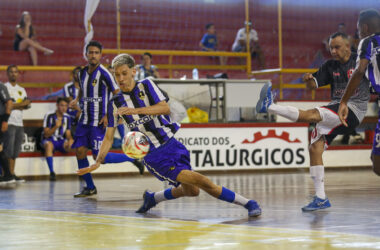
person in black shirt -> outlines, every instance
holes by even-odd
[[[259,102],[256,107],[256,112],[267,112],[279,115],[295,122],[301,122],[316,123],[316,126],[312,133],[311,140],[311,144],[309,148],[310,160],[310,173],[313,180],[316,193],[312,201],[301,209],[304,211],[313,211],[330,207],[331,205],[324,191],[324,166],[322,156],[325,149],[337,135],[349,133],[358,126],[363,119],[367,109],[367,103],[370,97],[369,90],[369,82],[365,79],[361,80],[360,86],[348,102],[349,112],[347,119],[348,127],[344,126],[341,122],[337,114],[340,100],[342,97],[350,77],[356,66],[356,55],[351,53],[349,40],[346,34],[338,32],[330,36],[329,42],[330,52],[333,58],[327,61],[313,74],[308,73],[303,76],[303,80],[306,84],[308,89],[315,89],[322,86],[330,85],[331,89],[331,101],[328,105],[308,110],[299,110],[295,107],[278,105],[273,103],[273,97],[271,91],[271,86],[267,85],[263,87]]]
[[[54,51],[50,49],[46,48],[41,45],[35,40],[36,34],[34,27],[32,25],[32,21],[30,13],[26,11],[24,11],[21,16],[19,23],[16,27],[15,39],[13,46],[15,51],[25,51],[25,50],[29,51],[33,65],[37,65],[38,61],[37,50],[42,52],[46,55],[51,55]]]

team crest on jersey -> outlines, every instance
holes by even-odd
[[[18,91],[19,96],[23,95],[22,94],[22,91]]]
[[[97,83],[97,79],[95,79],[92,81],[92,85],[94,88]]]
[[[140,99],[143,100],[145,99],[145,93],[142,91],[140,91],[139,94],[138,94]]]
[[[347,76],[349,80],[352,75],[354,71],[354,68],[349,69],[347,72]]]

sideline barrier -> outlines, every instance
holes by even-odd
[[[308,139],[308,124],[298,123],[248,123],[246,124],[184,124],[175,137],[180,141],[190,150],[191,163],[195,171],[220,171],[243,170],[288,169],[290,168],[309,168]],[[344,147],[339,151],[339,146],[323,153],[326,163],[326,167],[364,167],[371,166],[369,155],[372,148],[368,145],[351,149]],[[40,176],[49,174],[45,158],[38,152],[22,153],[17,160],[17,173],[21,176]],[[67,174],[74,175],[77,168],[76,158],[72,153],[67,156],[59,154],[53,158],[56,174]],[[94,173],[106,173],[137,172],[136,168],[130,163],[122,163],[118,164],[107,164]],[[88,156],[89,162],[93,163],[92,157]]]

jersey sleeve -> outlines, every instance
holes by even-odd
[[[206,44],[207,34],[204,34],[201,40],[201,44],[205,45]]]
[[[358,54],[360,59],[366,59],[370,61],[371,57],[371,53],[372,47],[371,39],[370,38],[366,38],[361,40],[358,46]]]
[[[113,127],[113,128],[117,126],[119,117],[117,113],[117,109],[116,105],[115,105],[113,100],[111,100],[108,104],[107,111],[107,115],[108,123],[107,127]]]
[[[145,91],[149,99],[151,105],[153,105],[163,101],[167,101],[167,98],[153,81],[149,80],[143,82],[145,89]]]
[[[46,128],[50,128],[51,124],[50,125],[48,119],[49,121],[49,114],[47,114],[44,116],[43,127]]]
[[[319,87],[324,86],[329,84],[333,81],[332,76],[328,69],[331,61],[326,61],[318,70],[318,71],[312,74],[316,83],[317,87]]]
[[[70,97],[69,88],[68,89],[69,84],[65,84],[63,89],[64,97],[67,97],[65,98]]]
[[[8,91],[6,86],[4,84],[0,83],[1,84],[0,87],[0,96],[1,102],[5,103],[6,102],[11,99]]]
[[[104,69],[103,73],[105,80],[105,82],[109,90],[112,92],[118,89],[119,89],[119,88],[111,73],[106,69]]]

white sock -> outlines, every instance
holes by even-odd
[[[165,190],[161,190],[163,191],[155,192],[154,194],[154,198],[157,204],[158,203],[162,201],[167,200],[164,194]]]
[[[295,122],[298,120],[299,115],[299,111],[297,108],[290,106],[282,106],[277,104],[273,104],[268,107],[268,112],[274,114],[279,115],[292,121]]]
[[[318,166],[311,166],[310,169],[310,173],[312,180],[313,180],[316,193],[316,196],[322,199],[325,199],[326,197],[325,191],[324,188],[324,166],[320,165],[316,165]]]
[[[235,198],[233,202],[233,203],[243,206],[245,206],[249,201],[248,199],[236,193],[235,194]]]

